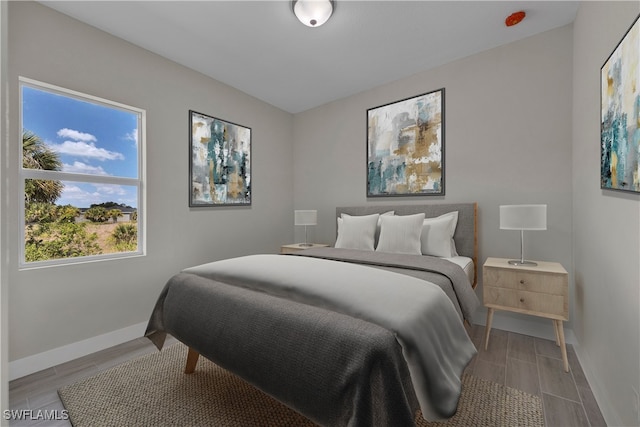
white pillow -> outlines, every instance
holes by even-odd
[[[402,216],[384,216],[380,218],[381,224],[380,238],[375,251],[385,252],[421,255],[421,236],[425,217],[425,213]]]
[[[427,255],[441,257],[449,257],[458,256],[453,238],[457,224],[458,218],[458,211],[454,211],[435,218],[428,218],[424,219],[421,240],[421,248],[422,254]]]
[[[342,218],[338,218],[338,236],[335,245],[336,248],[355,249],[370,251],[374,250],[375,235],[379,214],[366,215],[362,216],[351,216],[346,214],[342,214]]]
[[[382,221],[382,217],[385,216],[393,216],[395,215],[395,211],[387,211],[387,212],[380,214],[380,218],[378,219],[376,233],[376,237],[375,235],[376,240],[376,244],[377,244],[380,234]]]
[[[378,218],[376,230],[374,237],[374,247],[377,246],[378,241],[380,233],[381,222],[381,218]],[[347,215],[349,214],[347,214],[341,213],[341,215],[337,220],[338,226],[338,230],[340,230],[342,222],[342,216]],[[395,215],[395,211],[392,210],[384,213],[380,214],[380,217],[384,216]]]

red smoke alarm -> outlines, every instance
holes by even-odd
[[[526,14],[524,11],[519,11],[514,13],[513,13],[506,18],[505,21],[505,25],[509,27],[515,25],[519,23],[525,18]]]

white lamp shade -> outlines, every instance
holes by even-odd
[[[333,12],[333,1],[329,0],[294,0],[293,5],[293,11],[297,18],[305,25],[312,27],[317,27],[323,25],[331,16]]]
[[[317,225],[317,210],[294,210],[294,221],[296,226],[301,225]]]
[[[500,208],[500,229],[509,230],[546,230],[547,226],[547,205],[502,205]]]

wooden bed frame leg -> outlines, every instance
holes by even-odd
[[[190,347],[189,347],[188,351],[187,360],[185,368],[185,374],[190,374],[194,372],[196,367],[199,356],[199,353],[194,350]]]

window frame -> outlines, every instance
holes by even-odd
[[[19,150],[18,154],[19,182],[18,196],[19,200],[19,270],[75,264],[98,261],[146,256],[146,110],[62,87],[19,76]],[[66,97],[125,111],[137,115],[138,133],[137,149],[138,177],[132,178],[119,176],[101,175],[23,168],[23,160],[22,133],[24,129],[23,122],[23,87],[28,87]],[[27,262],[25,258],[25,183],[27,179],[35,179],[118,185],[125,185],[137,188],[137,250],[133,251],[107,254],[92,255]]]

